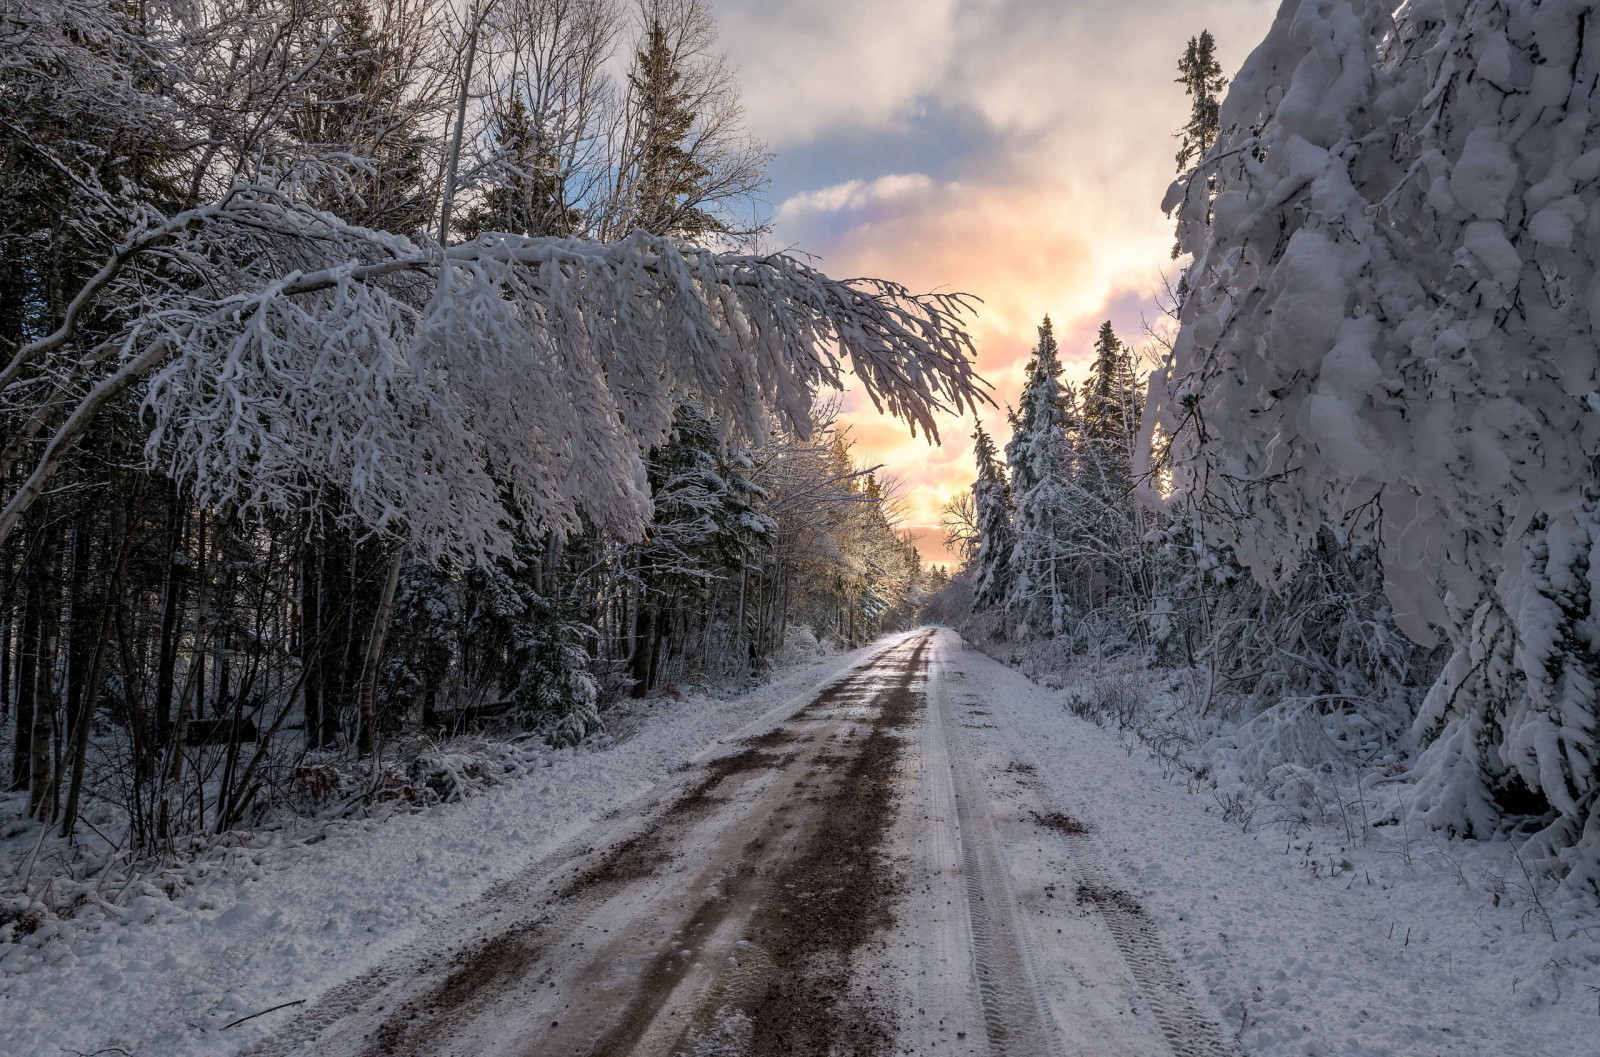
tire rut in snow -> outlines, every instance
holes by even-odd
[[[1076,891],[1079,903],[1095,908],[1114,941],[1176,1057],[1223,1057],[1233,1052],[1223,1041],[1219,1030],[1189,997],[1186,978],[1164,950],[1144,909],[1126,892],[1096,883],[1081,883]]]
[[[1079,904],[1095,911],[1125,962],[1142,998],[1176,1057],[1234,1057],[1236,1050],[1225,1041],[1220,1029],[1193,998],[1187,976],[1163,947],[1154,924],[1136,898],[1113,883],[1108,870],[1099,865],[1100,856],[1087,827],[1066,812],[1050,811],[1033,815],[1035,823],[1060,835],[1071,851],[1071,860],[1080,879],[1075,894]]]
[[[1039,993],[1026,940],[1019,926],[1018,910],[1005,879],[1005,871],[987,815],[980,810],[981,800],[968,751],[958,742],[948,704],[941,700],[952,771],[975,974],[989,1048],[993,1057],[1057,1057],[1056,1034]]]

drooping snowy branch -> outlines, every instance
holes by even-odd
[[[95,295],[119,304],[122,323],[91,364],[61,353],[74,345],[72,326],[18,353],[0,401],[16,408],[21,384],[46,368],[76,395],[75,412],[58,423],[50,452],[70,444],[99,406],[123,389],[141,388],[151,462],[192,485],[205,502],[251,511],[316,509],[333,492],[366,527],[397,531],[426,551],[475,555],[504,552],[506,527],[518,519],[559,533],[574,530],[582,517],[623,536],[638,532],[651,515],[642,456],[667,435],[676,405],[687,396],[701,399],[733,432],[758,438],[773,421],[804,431],[818,386],[839,386],[851,370],[883,409],[932,433],[936,409],[968,409],[978,394],[969,341],[959,323],[968,301],[957,295],[914,296],[892,282],[837,282],[792,257],[718,254],[640,232],[612,245],[492,234],[448,249],[357,228],[266,194],[236,193],[220,206],[130,240],[96,280]],[[0,516],[1,535],[48,484],[49,452]],[[158,280],[175,272],[195,278],[184,286]]]

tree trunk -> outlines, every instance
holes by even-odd
[[[32,752],[32,741],[40,659],[40,626],[42,563],[36,561],[35,569],[27,579],[26,599],[18,641],[17,684],[17,699],[10,790],[19,791],[28,789]]]
[[[54,816],[55,803],[50,796],[52,763],[56,722],[54,660],[59,632],[59,617],[56,598],[52,596],[56,578],[57,536],[47,531],[36,571],[39,624],[29,761],[29,808],[34,817],[42,819]]]
[[[212,564],[211,549],[206,516],[203,511],[199,517],[197,533],[199,551],[202,557],[196,604],[194,657],[186,678],[183,692],[177,703],[170,747],[169,782],[174,785],[181,780],[189,721],[193,704],[204,680]]]
[[[655,648],[657,643],[655,607],[649,602],[649,587],[647,579],[641,586],[635,605],[635,618],[631,664],[631,673],[633,680],[632,697],[643,698],[650,691],[654,660]]]
[[[155,751],[165,746],[172,730],[176,666],[180,640],[184,585],[183,563],[179,560],[183,550],[188,511],[175,487],[172,493],[166,540],[167,559],[163,593],[163,609],[158,649],[159,653],[155,700],[156,739],[150,747],[150,758],[141,762],[151,770]]]
[[[321,564],[315,539],[309,537],[301,550],[300,573],[301,602],[300,609],[300,654],[303,681],[302,696],[303,733],[307,747],[322,748],[322,667],[320,658],[324,647],[324,634],[321,601]]]
[[[113,628],[113,615],[120,602],[120,595],[134,536],[133,527],[136,521],[145,478],[141,475],[136,479],[121,529],[121,539],[116,564],[110,575],[101,609],[101,617],[79,709],[71,724],[72,735],[71,778],[62,823],[62,836],[68,839],[72,836],[78,812],[82,787],[85,777],[86,752],[105,659]]]
[[[404,548],[397,547],[389,561],[385,583],[375,613],[364,660],[360,700],[360,716],[358,736],[358,751],[369,755],[374,749],[377,717],[377,702],[382,658],[404,556]]]

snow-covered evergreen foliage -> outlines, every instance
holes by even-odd
[[[1059,350],[1051,321],[1047,316],[1039,328],[1039,339],[1026,370],[1026,379],[1006,451],[1013,497],[1015,540],[1009,564],[1009,586],[1005,606],[1020,636],[1054,636],[1062,633],[1070,623],[1072,589],[1067,537],[1072,517],[1072,480],[1080,433],[1075,391],[1063,381]]]
[[[1418,715],[1417,805],[1434,824],[1463,834],[1490,835],[1508,814],[1535,816],[1542,854],[1574,883],[1600,891],[1600,726],[1593,551],[1600,537],[1595,326],[1600,316],[1595,180],[1600,177],[1600,134],[1594,127],[1600,43],[1591,5],[1570,0],[1326,4],[1285,2],[1267,38],[1240,70],[1220,112],[1223,133],[1194,171],[1175,185],[1167,205],[1181,208],[1180,241],[1194,257],[1171,361],[1152,384],[1151,421],[1171,436],[1179,498],[1200,512],[1202,529],[1266,584],[1294,584],[1330,531],[1380,564],[1394,621],[1420,643],[1444,629],[1453,654]]]
[[[974,431],[975,453],[978,475],[971,488],[975,532],[977,536],[973,565],[976,597],[980,605],[987,607],[1003,604],[1010,591],[1010,570],[1015,538],[1012,528],[1013,513],[1011,488],[993,441],[981,424],[977,424]]]

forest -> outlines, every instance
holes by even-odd
[[[1568,1057],[1592,1040],[1600,985],[1600,26],[1600,0],[1286,0],[1238,3],[881,0],[0,0],[0,1053],[139,1057],[607,1054],[647,1057],[1138,1054],[1184,1057]]]
[[[976,426],[976,480],[945,512],[959,571],[928,567],[905,526],[894,474],[857,456],[840,400],[870,406],[926,437],[995,403],[974,365],[977,298],[872,278],[832,279],[801,252],[772,252],[761,201],[773,155],[750,131],[708,0],[211,0],[183,5],[15,0],[0,19],[0,837],[28,849],[3,859],[6,907],[63,909],[102,871],[173,861],[286,819],[429,807],[488,777],[448,747],[464,736],[558,748],[593,744],[632,703],[751,688],[791,664],[925,623],[943,624],[1047,685],[1079,684],[1073,710],[1137,735],[1200,782],[1228,768],[1268,802],[1348,827],[1422,826],[1471,840],[1517,839],[1521,861],[1575,898],[1600,899],[1600,359],[1600,161],[1593,20],[1580,0],[1289,4],[1234,77],[1224,76],[1210,31],[1192,37],[1176,68],[1190,106],[1164,207],[1177,224],[1159,318],[1136,336],[1103,324],[1092,349],[1063,349],[1047,307],[1006,438]],[[71,883],[43,897],[34,871],[41,854]]]
[[[464,10],[410,0],[236,0],[179,6],[33,0],[8,6],[0,26],[0,218],[0,700],[11,834],[35,822],[66,842],[68,871],[91,871],[119,856],[156,861],[285,814],[436,800],[455,788],[425,761],[442,738],[480,730],[567,746],[603,731],[609,704],[695,685],[746,686],[780,660],[865,642],[907,621],[935,582],[899,529],[894,484],[858,460],[822,389],[854,376],[881,409],[931,433],[933,411],[979,401],[960,295],[917,296],[889,281],[834,282],[799,257],[761,252],[754,208],[768,153],[743,127],[737,90],[702,0],[504,0]]]
[[[1287,6],[1230,84],[1209,31],[1191,39],[1176,68],[1191,105],[1165,207],[1177,220],[1174,280],[1138,352],[1102,327],[1087,380],[1070,384],[1047,317],[1003,448],[978,427],[976,481],[946,512],[946,530],[968,564],[928,610],[1037,676],[1060,684],[1071,670],[1098,672],[1074,708],[1139,735],[1160,755],[1204,784],[1225,768],[1273,808],[1353,832],[1412,825],[1479,841],[1514,837],[1522,864],[1587,906],[1600,894],[1600,647],[1596,448],[1600,230],[1595,33],[1585,3],[1487,2]],[[1254,808],[1235,799],[1224,808],[1247,819]]]

